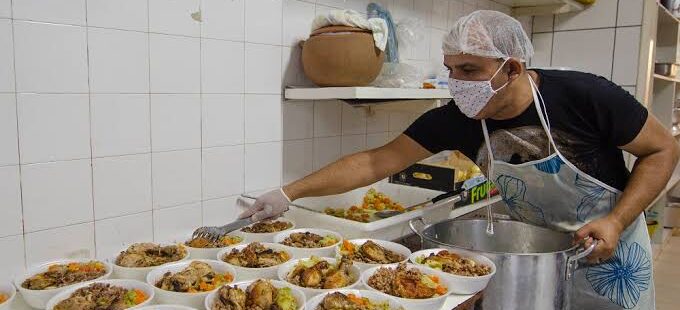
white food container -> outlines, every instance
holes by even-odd
[[[228,247],[208,248],[197,248],[189,246],[184,244],[189,253],[189,257],[193,259],[215,259],[216,255],[223,249]],[[238,243],[230,246],[242,244],[244,243],[244,239]],[[188,240],[192,239],[190,237]],[[243,236],[238,236],[241,237]]]
[[[327,295],[337,292],[345,294],[352,294],[358,297],[363,297],[367,298],[373,302],[377,303],[388,302],[390,310],[403,309],[401,304],[395,299],[374,291],[368,290],[344,289],[340,289],[338,290],[332,290],[332,291],[317,295],[309,300],[306,305],[306,309],[315,310]],[[437,309],[430,309],[433,310],[439,310]]]
[[[458,294],[474,294],[484,289],[490,280],[494,275],[496,271],[496,266],[490,259],[482,255],[463,250],[437,249],[428,249],[415,252],[410,256],[409,260],[414,264],[425,267],[432,270],[440,271],[423,264],[418,264],[416,261],[417,258],[423,256],[427,257],[431,254],[435,254],[445,250],[473,260],[474,261],[480,264],[490,266],[491,270],[491,273],[487,275],[474,277],[472,276],[463,276],[442,272],[446,278],[448,278],[453,284],[449,289],[451,293]]]
[[[150,285],[154,288],[157,303],[162,304],[182,305],[198,309],[202,309],[205,299],[209,294],[218,288],[208,292],[192,293],[174,292],[161,289],[155,286],[155,285],[163,276],[166,272],[177,273],[189,266],[194,261],[200,261],[209,264],[216,273],[228,273],[236,277],[236,272],[231,266],[223,262],[212,260],[190,260],[186,261],[169,264],[158,267],[150,272],[147,276],[146,283]]]
[[[75,291],[81,288],[89,286],[96,283],[109,284],[112,286],[116,286],[128,289],[137,289],[143,291],[149,297],[144,302],[134,307],[128,308],[129,309],[139,309],[151,303],[154,298],[154,291],[153,287],[145,283],[135,280],[124,280],[121,279],[117,280],[107,280],[95,281],[77,285],[63,291],[52,298],[48,303],[46,309],[51,310],[62,301],[69,298]]]
[[[152,306],[147,306],[137,309],[140,310],[197,310],[197,309],[185,306],[177,305],[150,305]]]
[[[287,276],[295,267],[299,262],[304,260],[308,260],[309,258],[305,259],[298,259],[290,261],[284,264],[279,268],[278,272],[278,276],[279,280],[283,281],[302,291],[305,295],[307,299],[310,299],[316,295],[336,290],[338,289],[322,289],[308,288],[295,285],[287,281]],[[355,280],[353,283],[342,289],[350,289],[355,288],[360,285],[360,280],[361,274],[357,266],[352,266],[350,274]],[[326,261],[330,264],[336,264],[337,260],[332,258],[319,258]]]
[[[8,282],[0,282],[0,294],[4,294],[7,298],[6,302],[0,303],[0,310],[9,310],[16,296],[16,292],[15,288],[13,284]]]
[[[239,281],[262,279],[276,279],[278,268],[284,263],[270,267],[258,268],[251,268],[238,266],[227,263],[223,259],[224,256],[230,253],[235,249],[241,251],[249,244],[240,244],[222,249],[216,256],[216,259],[232,267],[235,271]],[[274,250],[275,251],[282,251],[288,253],[292,260],[292,255],[284,245],[272,243],[261,243],[265,248]]]
[[[115,265],[116,258],[113,258],[112,264],[113,268],[113,273],[112,278],[119,279],[125,279],[136,280],[140,281],[145,282],[147,277],[148,273],[160,266],[142,267],[126,267]],[[183,258],[176,262],[185,261],[191,258],[191,254],[186,247],[184,248],[187,249],[187,254]],[[176,244],[160,244],[163,246],[178,245]],[[175,263],[175,262],[171,262],[167,264]]]
[[[81,284],[82,283],[75,283],[75,284],[58,288],[43,290],[31,290],[23,288],[21,285],[25,280],[33,276],[47,271],[50,266],[58,264],[79,263],[84,263],[92,261],[97,261],[103,263],[106,269],[106,273],[101,277],[91,280],[94,281],[108,279],[111,275],[112,271],[112,267],[109,263],[91,259],[68,259],[66,260],[59,260],[41,264],[27,270],[27,272],[15,279],[14,283],[26,303],[30,306],[37,309],[44,309],[51,298],[52,298],[63,291],[73,286]]]
[[[354,205],[360,205],[367,191],[372,188],[389,196],[392,200],[406,207],[426,202],[444,192],[408,186],[392,184],[385,180],[375,184],[338,195],[304,198],[294,201],[294,203],[320,212],[314,212],[291,206],[285,217],[293,220],[301,226],[314,228],[331,229],[341,234],[345,239],[362,238],[369,238],[377,236],[384,240],[394,240],[412,233],[407,225],[409,220],[423,215],[423,210],[416,210],[384,219],[377,220],[369,223],[363,223],[335,217],[323,213],[327,207],[347,209]]]
[[[389,250],[402,255],[404,258],[403,260],[396,263],[407,262],[411,253],[409,249],[402,245],[394,242],[382,240],[372,239],[353,239],[348,241],[355,245],[357,249],[366,242],[370,240],[379,245]],[[361,262],[353,261],[354,265],[356,265],[362,272],[371,268],[378,266],[387,265],[392,265],[390,264],[373,264]],[[339,258],[341,256],[340,251],[341,243],[335,247],[336,254]]]
[[[309,228],[301,228],[280,233],[274,237],[274,243],[280,244],[290,235],[294,233],[303,233],[307,232],[319,235],[324,237],[329,235],[335,237],[338,241],[337,243],[329,246],[318,248],[301,248],[284,245],[282,244],[287,250],[287,251],[293,255],[293,258],[303,258],[312,256],[325,257],[335,257],[335,248],[337,245],[342,243],[342,236],[338,233],[330,230]]]
[[[277,232],[267,233],[252,233],[244,232],[240,229],[233,232],[232,234],[234,235],[243,237],[245,243],[256,242],[265,242],[270,243],[274,242],[274,237],[278,234],[283,232],[292,230],[296,228],[295,222],[289,218],[281,217],[273,221],[283,221],[291,223],[292,225],[291,227],[285,230]]]
[[[296,300],[297,306],[298,304],[297,310],[304,310],[305,306],[306,298],[303,292],[291,284],[283,281],[274,280],[270,280],[272,285],[277,288],[282,288],[286,287],[290,288],[293,296]],[[214,291],[208,295],[205,301],[205,309],[212,310],[212,307],[217,296],[218,291]],[[248,281],[239,282],[234,284],[230,284],[230,286],[234,286],[244,291],[245,292],[249,285],[250,285],[257,280],[252,280]]]
[[[437,275],[448,289],[447,293],[441,296],[427,299],[414,299],[402,298],[383,293],[384,292],[379,291],[368,285],[368,279],[380,268],[396,268],[397,264],[394,265],[375,267],[365,271],[362,273],[361,280],[362,284],[368,289],[388,297],[394,298],[396,300],[407,309],[412,310],[428,310],[441,309],[451,291],[451,287],[454,285],[448,278],[444,277],[442,272],[439,272],[421,265],[408,264],[406,268],[416,268],[426,275]]]

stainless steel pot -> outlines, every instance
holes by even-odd
[[[420,217],[409,221],[410,228],[421,237],[424,249],[433,248],[466,249],[489,257],[496,265],[497,271],[485,290],[482,305],[484,310],[493,309],[516,309],[520,310],[531,309],[570,309],[570,293],[573,285],[570,279],[580,260],[591,253],[596,243],[583,251],[579,245],[572,245],[572,234],[559,232],[515,221],[494,221],[494,235],[485,234],[487,221],[483,219],[467,219],[463,220],[449,219],[433,224],[425,224]]]

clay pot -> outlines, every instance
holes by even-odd
[[[318,29],[311,34],[309,39],[302,44],[302,63],[304,71],[307,77],[318,86],[326,87],[337,86],[365,86],[371,83],[380,73],[384,59],[384,52],[375,47],[372,32],[364,29],[342,26],[331,26]]]

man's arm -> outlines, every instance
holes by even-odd
[[[627,227],[639,216],[665,187],[673,172],[680,156],[680,147],[677,142],[667,129],[662,126],[654,116],[650,114],[640,132],[633,141],[620,148],[638,157],[623,193],[615,208],[605,217],[589,223],[576,232],[576,239],[582,239],[589,236],[599,240],[600,244],[589,258],[593,261],[599,259],[603,260],[612,256],[616,248],[621,233]]]
[[[409,137],[403,134],[386,145],[375,149],[349,155],[304,178],[283,187],[285,193],[292,201],[304,197],[331,195],[343,193],[353,189],[372,184],[402,170],[415,163],[432,155],[432,154]]]

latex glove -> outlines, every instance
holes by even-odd
[[[290,205],[291,201],[283,191],[283,189],[278,189],[266,193],[258,197],[254,203],[249,208],[239,215],[239,219],[247,218],[250,217],[254,223],[255,222],[265,219],[278,217],[288,210],[288,206]]]
[[[592,243],[592,239],[597,239],[598,243],[594,250],[587,258],[590,263],[600,263],[606,261],[614,255],[621,234],[623,230],[623,226],[619,221],[609,216],[604,217],[590,222],[578,230],[575,234],[574,241],[578,242],[585,239],[584,247],[589,247]]]

